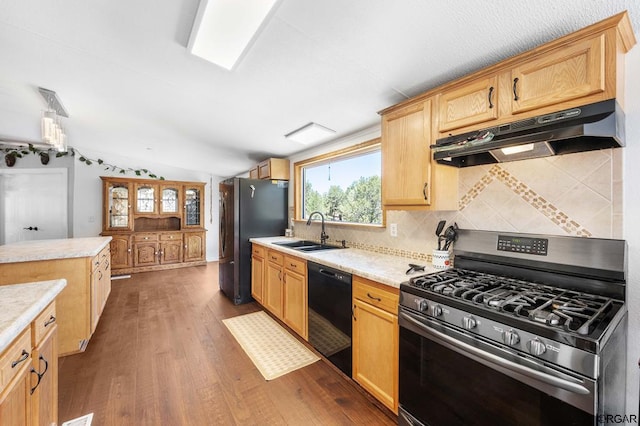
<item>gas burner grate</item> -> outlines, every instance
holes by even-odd
[[[483,308],[506,313],[522,319],[582,335],[590,334],[612,306],[612,300],[606,297],[588,294],[518,279],[473,271],[453,268],[448,270],[411,278],[409,285],[479,306]]]

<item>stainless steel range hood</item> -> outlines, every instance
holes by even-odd
[[[464,167],[534,158],[610,148],[624,147],[624,113],[614,98],[609,100],[530,118],[470,133],[439,139],[431,147],[435,159],[438,163],[458,167]]]

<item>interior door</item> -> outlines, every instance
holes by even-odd
[[[5,244],[21,241],[68,238],[67,179],[67,169],[57,168],[55,169],[32,169],[0,170],[0,243]]]

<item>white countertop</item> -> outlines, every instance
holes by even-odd
[[[263,245],[306,260],[323,264],[353,274],[394,287],[399,288],[400,284],[414,276],[437,271],[429,264],[407,258],[352,248],[306,252],[300,251],[274,244],[275,242],[294,241],[298,239],[280,236],[276,237],[250,238],[251,242]],[[424,265],[425,271],[406,275],[410,263]]]
[[[9,263],[71,258],[86,257],[92,257],[96,255],[112,240],[111,236],[105,237],[91,237],[48,240],[24,241],[0,246],[0,263]]]
[[[0,286],[0,353],[2,353],[11,343],[55,298],[63,289],[67,283],[65,279],[52,280],[12,285],[6,285]]]

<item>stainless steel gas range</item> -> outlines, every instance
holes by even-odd
[[[453,269],[414,277],[402,284],[399,314],[400,333],[399,424],[416,425],[580,425],[604,424],[611,415],[625,415],[626,315],[625,296],[626,274],[626,242],[617,240],[465,230],[459,230]]]

